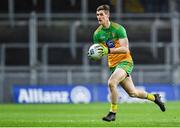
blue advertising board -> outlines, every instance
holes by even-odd
[[[13,86],[12,91],[13,101],[16,103],[80,103],[101,102],[107,102],[111,99],[108,97],[110,97],[107,85],[101,85],[103,84],[96,85],[92,85],[88,84],[90,85],[71,85],[73,86],[67,85],[39,85],[35,86],[29,85],[15,85]],[[180,86],[164,85],[157,84],[149,85],[143,84],[145,85],[140,86],[136,86],[136,88],[152,93],[159,93],[161,96],[163,101],[166,102],[164,101],[180,100]],[[119,96],[119,101],[122,102],[132,103],[133,102],[147,102],[147,100],[137,99],[139,98],[133,98],[129,97],[127,93],[120,87],[118,88]]]
[[[93,96],[92,94],[93,86],[73,86],[75,87],[69,86],[62,86],[48,85],[46,86],[14,86],[13,89],[13,101],[17,103],[82,103],[88,103],[93,101]]]

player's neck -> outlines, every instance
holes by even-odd
[[[107,23],[106,21],[105,24],[102,26],[107,29],[110,27],[110,21],[108,19]]]

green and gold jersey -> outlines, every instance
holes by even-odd
[[[98,27],[94,33],[93,38],[93,42],[96,43],[101,43],[105,46],[107,47],[106,42],[110,40],[112,40],[113,44],[111,45],[116,48],[119,47],[121,47],[119,41],[119,39],[124,38],[128,37],[127,36],[126,31],[124,27],[116,23],[112,22],[111,21],[110,26],[108,29],[105,28],[101,25]],[[108,54],[108,64],[110,68],[113,67],[114,67],[121,62],[124,61],[132,62],[132,58],[130,54],[130,50],[128,53],[124,54]]]

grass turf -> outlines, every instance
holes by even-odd
[[[105,103],[80,104],[0,104],[0,127],[12,127],[10,126],[19,127],[76,127],[180,127],[180,102],[166,102],[167,111],[162,113],[155,104],[151,103],[147,103],[119,104],[119,107],[116,121],[112,122],[105,122],[100,119],[107,114],[109,108],[109,104]]]

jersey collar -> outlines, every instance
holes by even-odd
[[[104,30],[109,30],[111,28],[112,22],[110,20],[110,24],[109,28],[105,28],[103,25],[102,28]]]

